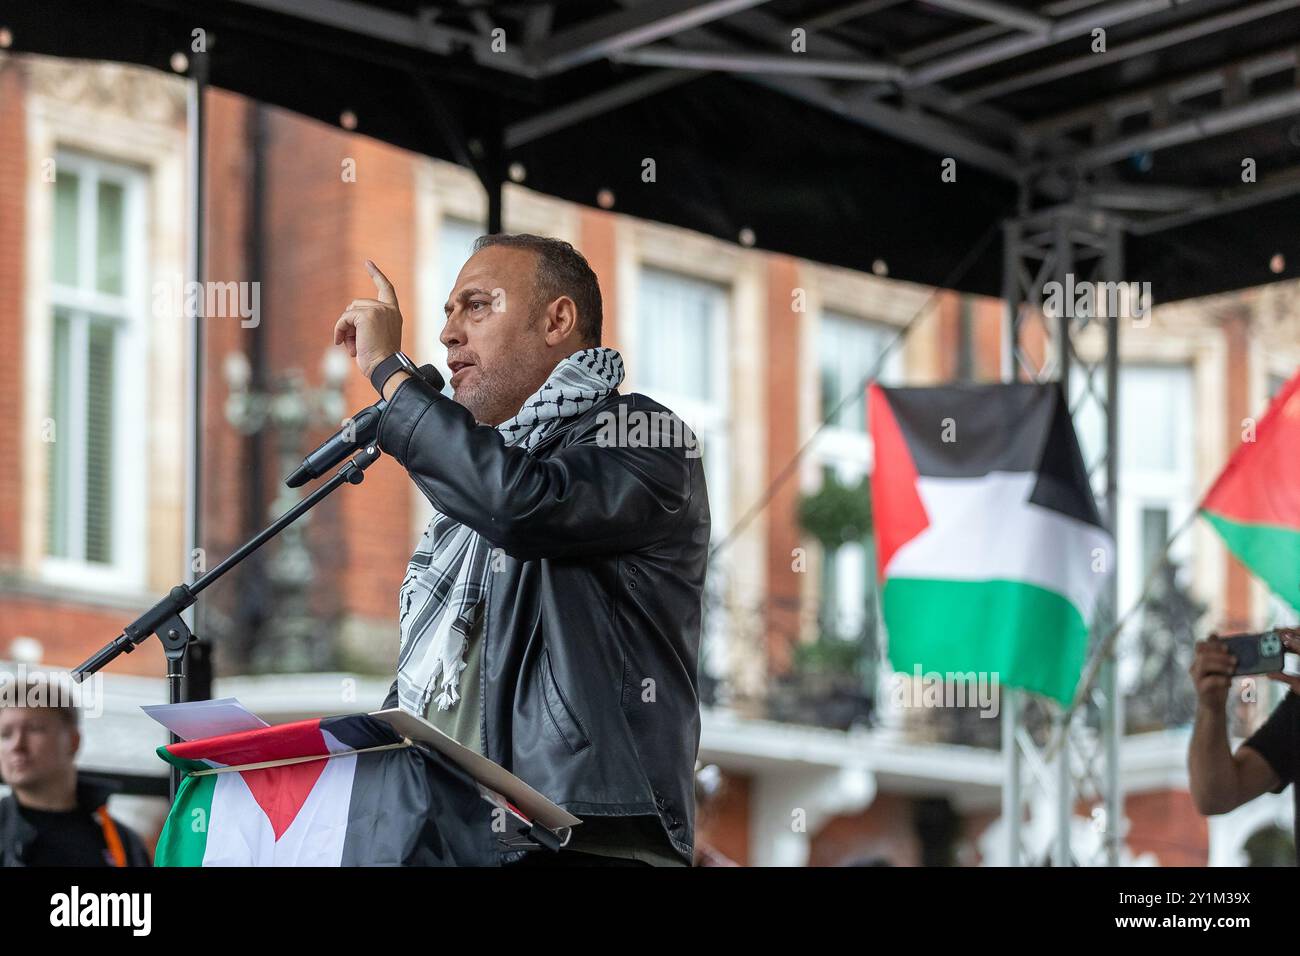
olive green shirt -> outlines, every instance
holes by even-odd
[[[645,815],[632,817],[589,817],[580,825],[575,827],[567,849],[592,854],[640,860],[658,866],[683,866],[687,865],[672,847],[657,817]],[[424,717],[428,722],[466,748],[482,755],[481,702],[482,616],[469,634],[464,660],[467,667],[461,672],[458,688],[460,699],[447,710],[440,710],[432,698]]]

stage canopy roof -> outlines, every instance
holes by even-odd
[[[1120,216],[1128,231],[1125,278],[1152,281],[1156,302],[1233,289],[1300,275],[1300,252],[1293,237],[1300,219],[1300,0],[657,0],[567,0],[561,3],[388,0],[113,0],[33,0],[0,10],[11,50],[122,61],[171,70],[178,51],[212,84],[334,124],[350,112],[360,133],[475,168],[486,182],[501,182],[515,163],[532,189],[594,206],[603,192],[617,211],[864,272],[883,261],[891,277],[997,295],[1003,274],[997,223],[1024,210],[1070,205]],[[194,29],[206,30],[206,58],[190,54]],[[956,159],[956,183],[940,180],[943,158]],[[655,160],[656,182],[642,181],[646,158]],[[1243,182],[1244,161],[1253,160],[1257,182]],[[972,267],[957,268],[978,247]]]

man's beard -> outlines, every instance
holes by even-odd
[[[521,364],[506,361],[491,369],[476,363],[477,373],[472,384],[453,390],[453,400],[469,410],[478,424],[498,425],[514,417],[520,410],[524,401],[544,384],[545,376],[540,380],[534,380],[535,373]],[[540,304],[535,302],[526,327],[532,329],[543,318]],[[466,355],[478,358],[470,351]]]
[[[516,416],[525,399],[541,385],[534,385],[528,380],[528,373],[517,366],[510,366],[501,370],[476,365],[472,382],[454,389],[453,400],[467,409],[478,424],[498,425]]]

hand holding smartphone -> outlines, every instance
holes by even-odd
[[[1268,674],[1290,683],[1298,678],[1296,671],[1286,671],[1286,658],[1287,654],[1300,655],[1300,628],[1276,628],[1265,632],[1215,636],[1223,645],[1224,650],[1236,659],[1236,667],[1231,676],[1258,674]]]
[[[1236,666],[1231,675],[1235,676],[1281,672],[1284,667],[1286,648],[1278,629],[1263,632],[1225,635],[1219,637],[1226,651],[1235,658]]]

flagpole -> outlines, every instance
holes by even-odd
[[[1109,866],[1119,866],[1124,815],[1124,802],[1119,764],[1125,714],[1119,691],[1117,660],[1113,654],[1106,657],[1103,681],[1107,704],[1101,716],[1106,775],[1104,796],[1105,818],[1104,832],[1106,861]],[[1119,432],[1120,387],[1119,378],[1119,315],[1109,315],[1106,328],[1107,338],[1106,386],[1107,402],[1107,445],[1105,494],[1108,526],[1118,557],[1118,458],[1121,446]],[[1124,270],[1124,243],[1118,224],[1112,221],[1107,224],[1103,278],[1110,282],[1120,280]],[[1112,563],[1105,614],[1112,619],[1118,611],[1117,560]]]
[[[1053,865],[1064,868],[1072,865],[1071,829],[1073,814],[1074,781],[1071,774],[1069,741],[1072,713],[1062,712],[1059,718],[1059,731],[1064,744],[1056,764],[1056,818],[1055,837],[1051,854]],[[1073,425],[1074,416],[1070,412],[1070,393],[1072,311],[1063,307],[1057,317],[1057,374],[1061,398]],[[1070,235],[1071,223],[1062,215],[1053,222],[1053,243],[1056,267],[1066,285],[1072,284],[1075,264],[1074,249]],[[1114,421],[1113,408],[1107,408],[1106,459],[1111,461],[1114,453],[1111,425]],[[1114,535],[1112,516],[1108,515],[1111,534]],[[1114,360],[1114,354],[1107,354],[1108,363]]]
[[[1002,815],[1007,841],[1007,866],[1016,867],[1022,864],[1021,752],[1017,732],[1019,725],[1020,695],[1018,691],[999,682],[1003,703],[1001,715],[1003,760]],[[1003,285],[1004,317],[1001,340],[1001,378],[1004,383],[1014,382],[1016,376],[1016,321],[1019,303],[1016,263],[1012,251],[1020,246],[1021,224],[1014,219],[1003,222]]]
[[[1008,866],[1019,866],[1021,861],[1020,828],[1021,808],[1019,746],[1016,735],[1019,703],[1017,690],[998,683],[1002,702],[1001,711],[1001,732],[1004,763],[1004,780],[1002,790],[1002,818],[1004,822]]]

